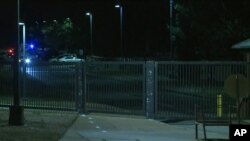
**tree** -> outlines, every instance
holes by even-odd
[[[60,49],[63,49],[69,51],[73,49],[71,48],[73,43],[72,42],[73,28],[73,24],[71,20],[69,19],[71,18],[67,18],[67,19],[63,21],[61,25],[59,27],[58,32],[56,32],[57,37],[62,41],[61,44],[62,45]]]
[[[250,18],[246,13],[250,12],[249,8],[246,6],[250,4],[250,1],[241,1],[241,2],[221,0],[212,2],[205,0],[193,0],[189,1],[181,0],[176,0],[175,9],[175,24],[173,28],[175,41],[175,46],[177,49],[178,56],[182,59],[201,60],[232,60],[237,59],[236,53],[231,51],[231,45],[239,41],[250,37],[250,22],[246,19]]]
[[[85,39],[85,35],[82,30],[82,29],[78,27],[73,25],[73,23],[70,18],[66,18],[66,19],[62,21],[58,21],[54,20],[55,21],[49,22],[38,23],[35,25],[31,25],[29,29],[28,33],[30,33],[28,37],[39,44],[41,48],[49,48],[59,50],[63,50],[67,52],[73,52],[78,49],[82,49],[83,47],[83,42]]]

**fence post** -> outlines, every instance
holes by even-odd
[[[82,69],[81,74],[81,79],[82,77],[81,81],[82,83],[81,88],[82,92],[81,103],[82,103],[81,105],[82,109],[82,113],[87,113],[87,83],[86,78],[87,68],[86,68],[87,66],[85,61],[84,61],[82,62],[81,63],[81,71]]]
[[[23,82],[22,87],[22,94],[23,98],[22,99],[26,100],[27,99],[26,90],[26,76],[27,78],[26,71],[27,67],[25,63],[23,61],[23,79],[22,84]]]
[[[76,78],[76,96],[77,94],[76,99],[76,108],[79,113],[83,113],[84,109],[83,111],[83,103],[84,105],[82,98],[83,100],[83,91],[82,87],[83,83],[82,85],[83,80],[82,80],[83,78],[82,73],[83,75],[82,70],[83,72],[83,66],[82,62],[76,65],[76,73],[77,71],[76,75],[77,73]]]
[[[145,67],[146,73],[146,80],[145,78],[146,84],[146,117],[152,119],[154,119],[155,115],[155,97],[156,93],[155,88],[155,62],[153,61],[147,61],[146,64],[146,69]]]
[[[79,86],[81,83],[80,84],[81,80],[80,82],[80,77],[79,73],[80,75],[79,71],[80,73],[79,69],[80,70],[79,66],[80,68],[79,64],[75,64],[74,66],[75,70],[75,88],[74,86],[75,90],[74,89],[75,93],[74,91],[75,95],[75,103],[76,111],[79,112],[81,111],[81,106],[80,108],[81,102],[80,100],[79,100],[81,96],[81,90],[79,88],[81,87]]]

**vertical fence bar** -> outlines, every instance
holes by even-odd
[[[87,73],[87,69],[86,66],[87,66],[85,61],[81,63],[81,68],[82,76],[81,74],[82,78],[82,97],[81,101],[82,105],[81,108],[82,106],[82,111],[83,113],[87,113],[87,81],[86,77]]]
[[[158,81],[159,83],[158,70],[158,62],[155,62],[154,65],[155,70],[154,71],[154,94],[153,98],[154,102],[153,105],[154,103],[154,119],[156,115],[156,114],[158,110],[158,105],[157,107],[158,103],[158,83],[159,85]]]
[[[146,97],[147,99],[146,94],[146,80],[147,82],[146,75],[146,65],[144,62],[142,65],[142,78],[143,76],[142,82],[143,80],[142,84],[142,88],[143,96],[142,100],[143,106],[143,115],[146,115],[147,111],[146,113],[146,103],[147,105],[146,101]]]
[[[74,66],[75,68],[76,73],[75,78],[75,84],[76,82],[75,87],[75,93],[74,91],[75,95],[75,104],[76,108],[79,113],[82,113],[82,78],[81,67],[80,69],[81,64],[78,64]]]

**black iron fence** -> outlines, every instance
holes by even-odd
[[[66,63],[60,64],[56,64],[40,63],[38,64],[31,64],[21,65],[20,70],[20,77],[19,82],[20,88],[19,92],[21,97],[21,103],[24,107],[42,109],[49,109],[54,110],[52,109],[69,110],[76,110],[76,104],[77,84],[76,80],[77,76],[76,70],[79,68],[78,64]],[[13,69],[10,64],[6,64],[0,68],[1,75],[0,78],[0,106],[7,106],[12,104],[13,88]]]
[[[156,108],[156,118],[165,118],[170,119],[183,118],[183,117],[192,119],[194,116],[194,108],[195,104],[203,107],[208,113],[208,117],[213,118],[215,117],[228,116],[230,106],[236,105],[236,99],[232,98],[225,92],[224,87],[224,82],[230,75],[237,74],[242,74],[247,77],[247,63],[241,62],[157,62],[157,74],[156,81],[157,85]]]
[[[12,105],[13,101],[12,103],[13,91],[13,68],[11,64],[9,63],[0,63],[0,105],[3,106],[8,106]]]
[[[166,119],[194,119],[194,105],[198,104],[209,110],[208,114],[211,118],[229,114],[228,106],[236,104],[236,100],[224,92],[224,80],[233,74],[242,74],[247,77],[250,73],[248,64],[244,62],[155,62],[151,61],[147,62],[118,62],[104,62],[92,61],[94,62],[72,63],[44,63],[24,65],[20,67],[21,104],[28,108],[59,110],[76,110],[80,112],[102,112],[122,114],[144,115],[149,118]],[[0,106],[8,106],[12,105],[13,93],[13,70],[11,64],[5,63],[0,63]],[[245,109],[249,109],[249,104],[245,104]]]
[[[136,114],[140,114],[140,115],[144,114],[145,101],[144,92],[145,88],[144,67],[144,63],[140,62],[135,63],[129,62],[89,62],[85,64],[86,70],[85,77],[86,81],[86,90],[87,112],[106,112],[113,113]]]

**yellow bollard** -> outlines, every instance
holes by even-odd
[[[222,115],[222,95],[220,94],[218,95],[217,96],[217,117],[221,117]]]

